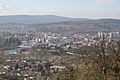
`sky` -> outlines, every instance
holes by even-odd
[[[120,19],[120,0],[0,0],[0,16],[7,15],[54,15],[70,17],[79,18],[115,18]]]

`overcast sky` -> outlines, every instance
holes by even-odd
[[[0,0],[0,15],[57,15],[71,17],[88,18],[119,18],[120,20],[120,0]]]

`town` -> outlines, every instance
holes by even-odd
[[[86,34],[76,33],[67,33],[67,32],[63,34],[61,33],[41,32],[34,31],[22,32],[12,32],[8,30],[3,30],[5,31],[1,31],[0,36],[0,80],[52,80],[53,77],[57,75],[59,75],[60,72],[71,65],[73,66],[81,62],[78,60],[76,60],[76,57],[81,57],[87,54],[89,54],[88,52],[92,51],[96,46],[100,44],[100,42],[104,40],[106,46],[115,46],[116,44],[115,42],[119,40],[120,38],[120,33],[119,31],[111,32],[99,32],[93,35],[94,34],[90,34],[84,33]],[[109,55],[109,50],[108,50],[105,55]]]

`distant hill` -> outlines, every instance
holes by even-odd
[[[52,23],[65,21],[69,21],[82,20],[87,20],[83,18],[74,18],[64,17],[53,15],[12,15],[10,16],[0,16],[0,23],[16,23],[29,24],[35,24],[39,23],[39,24],[43,23],[41,24],[46,23]]]
[[[120,20],[118,19],[101,19],[93,20],[89,19],[89,20],[74,21],[67,21],[55,23],[45,24],[43,25],[39,24],[41,25],[36,25],[37,28],[40,28],[40,30],[48,31],[53,32],[71,32],[69,31],[74,32],[89,32],[93,33],[91,32],[106,31],[116,31],[120,30]]]
[[[52,15],[45,15],[41,16],[35,15],[37,16],[23,15],[17,15],[13,16],[0,16],[0,29],[3,30],[7,29],[15,31],[17,30],[20,31],[20,30],[23,31],[27,31],[34,30],[48,32],[80,32],[85,33],[83,32],[88,32],[92,33],[100,31],[116,31],[120,30],[120,19],[93,19],[79,18],[75,18],[63,17]]]

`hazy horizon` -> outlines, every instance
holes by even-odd
[[[120,7],[119,2],[120,4],[120,1],[118,0],[43,0],[45,1],[41,0],[0,0],[0,16],[13,15],[54,15],[66,17],[79,18],[87,18],[94,19],[109,18],[120,19],[120,10],[117,9]]]
[[[10,16],[55,16],[68,18],[74,18],[81,19],[79,18],[84,19],[97,19],[95,20],[100,19],[120,19],[120,18],[116,18],[112,17],[114,18],[109,17],[105,17],[97,18],[93,18],[81,17],[74,17],[61,15],[57,15],[51,14],[52,15],[46,14],[39,15],[29,14],[12,14],[14,15],[10,14],[12,15],[0,15],[0,17],[7,16],[5,17]]]

